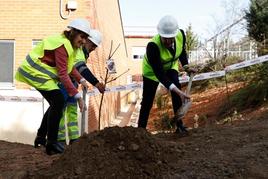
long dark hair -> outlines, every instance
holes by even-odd
[[[81,31],[73,28],[71,30],[67,30],[63,31],[63,33],[68,40],[70,40],[70,41],[73,47],[73,42],[76,36],[84,32]]]

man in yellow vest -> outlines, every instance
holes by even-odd
[[[74,19],[69,26],[70,30],[66,30],[61,34],[56,35],[45,38],[28,54],[18,69],[15,78],[19,81],[26,83],[33,87],[40,92],[42,96],[46,99],[49,104],[49,106],[43,117],[40,127],[37,132],[37,136],[34,142],[35,148],[43,144],[46,148],[46,153],[50,155],[63,152],[64,148],[61,144],[57,142],[57,138],[60,120],[61,118],[65,103],[64,97],[57,83],[61,82],[67,91],[69,96],[73,96],[78,102],[80,109],[84,110],[84,102],[81,95],[72,83],[70,77],[71,76],[77,81],[81,83],[87,89],[87,84],[85,80],[74,67],[74,62],[77,51],[86,41],[90,32],[90,25],[86,19]]]
[[[100,93],[103,93],[105,89],[103,83],[100,83],[97,78],[93,75],[89,69],[86,64],[86,62],[89,56],[90,52],[94,51],[100,44],[102,38],[100,32],[96,30],[92,29],[90,31],[90,35],[85,43],[82,48],[80,48],[76,56],[75,62],[74,64],[76,68],[83,77],[100,91]],[[80,137],[77,117],[77,103],[76,99],[72,97],[68,97],[68,94],[65,89],[63,85],[60,85],[61,87],[62,92],[67,99],[67,101],[65,111],[60,123],[58,135],[58,141],[64,143],[66,143],[66,139],[65,120],[66,118],[66,123],[68,136],[69,140],[69,144],[71,144]],[[78,87],[78,84],[74,81],[73,81],[75,86]]]
[[[169,15],[162,17],[158,24],[157,28],[158,34],[152,38],[152,39],[147,45],[146,49],[146,53],[143,59],[143,90],[141,106],[139,118],[138,123],[138,127],[146,128],[149,115],[150,111],[152,107],[155,94],[160,81],[165,87],[171,91],[173,110],[175,114],[182,105],[182,101],[189,97],[184,93],[180,90],[181,88],[179,81],[178,71],[179,67],[179,60],[183,67],[183,68],[189,72],[195,72],[195,70],[188,67],[188,62],[187,55],[185,49],[185,44],[186,40],[184,32],[178,28],[177,20],[173,17]],[[180,118],[176,123],[177,128],[176,132],[187,134],[187,130]]]

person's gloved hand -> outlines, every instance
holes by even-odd
[[[86,107],[85,103],[82,97],[78,98],[77,102],[78,100],[78,105],[80,109],[80,112],[86,111],[87,110]]]
[[[186,101],[190,99],[190,96],[185,93],[177,88],[178,89],[175,89],[177,94],[180,96],[182,103],[186,103]]]
[[[187,66],[189,65],[184,65],[183,67],[185,71],[189,74],[193,73],[197,73],[198,70],[195,68]]]
[[[188,99],[190,99],[190,96],[185,93],[178,88],[173,84],[171,84],[169,88],[171,92],[172,91],[176,93],[180,96],[183,103]]]
[[[95,86],[99,91],[100,93],[104,93],[105,89],[105,87],[103,83],[98,82]]]
[[[87,91],[88,87],[88,85],[85,79],[83,77],[80,81],[80,85],[81,84],[83,89]]]

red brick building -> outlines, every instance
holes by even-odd
[[[103,36],[103,41],[101,47],[97,48],[90,56],[90,60],[88,61],[88,65],[97,78],[100,79],[105,77],[105,63],[107,59],[112,40],[115,48],[119,43],[121,45],[113,57],[116,63],[117,75],[122,73],[128,68],[124,36],[120,11],[118,0],[72,0],[71,3],[75,3],[76,9],[69,14],[66,9],[67,5],[72,5],[68,0],[25,0],[27,1],[16,0],[2,1],[0,3],[0,65],[1,70],[0,81],[0,94],[5,90],[12,90],[15,95],[17,90],[26,89],[30,89],[30,87],[22,83],[15,82],[14,75],[19,65],[35,44],[46,36],[62,32],[70,21],[76,18],[85,18],[89,20],[93,28],[99,29]],[[106,93],[103,101],[102,108],[101,128],[109,126],[109,122],[115,118],[122,105],[126,102],[123,92]],[[89,132],[98,128],[98,116],[100,101],[100,94],[90,98],[88,107],[89,121]],[[125,75],[110,83],[109,86],[124,85],[127,81],[127,76]]]

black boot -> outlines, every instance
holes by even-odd
[[[57,154],[65,152],[64,151],[64,145],[58,142],[54,142],[48,141],[46,147],[46,153],[49,155]]]
[[[58,140],[58,143],[62,144],[63,146],[67,145],[66,142],[66,140]]]
[[[34,141],[34,147],[37,148],[41,146],[41,145],[45,146],[46,144],[46,138],[40,136],[36,136],[35,140]]]
[[[180,119],[181,120],[177,120],[176,124],[177,128],[175,132],[176,133],[186,135],[188,135],[188,132],[187,127],[184,126],[182,120]]]

